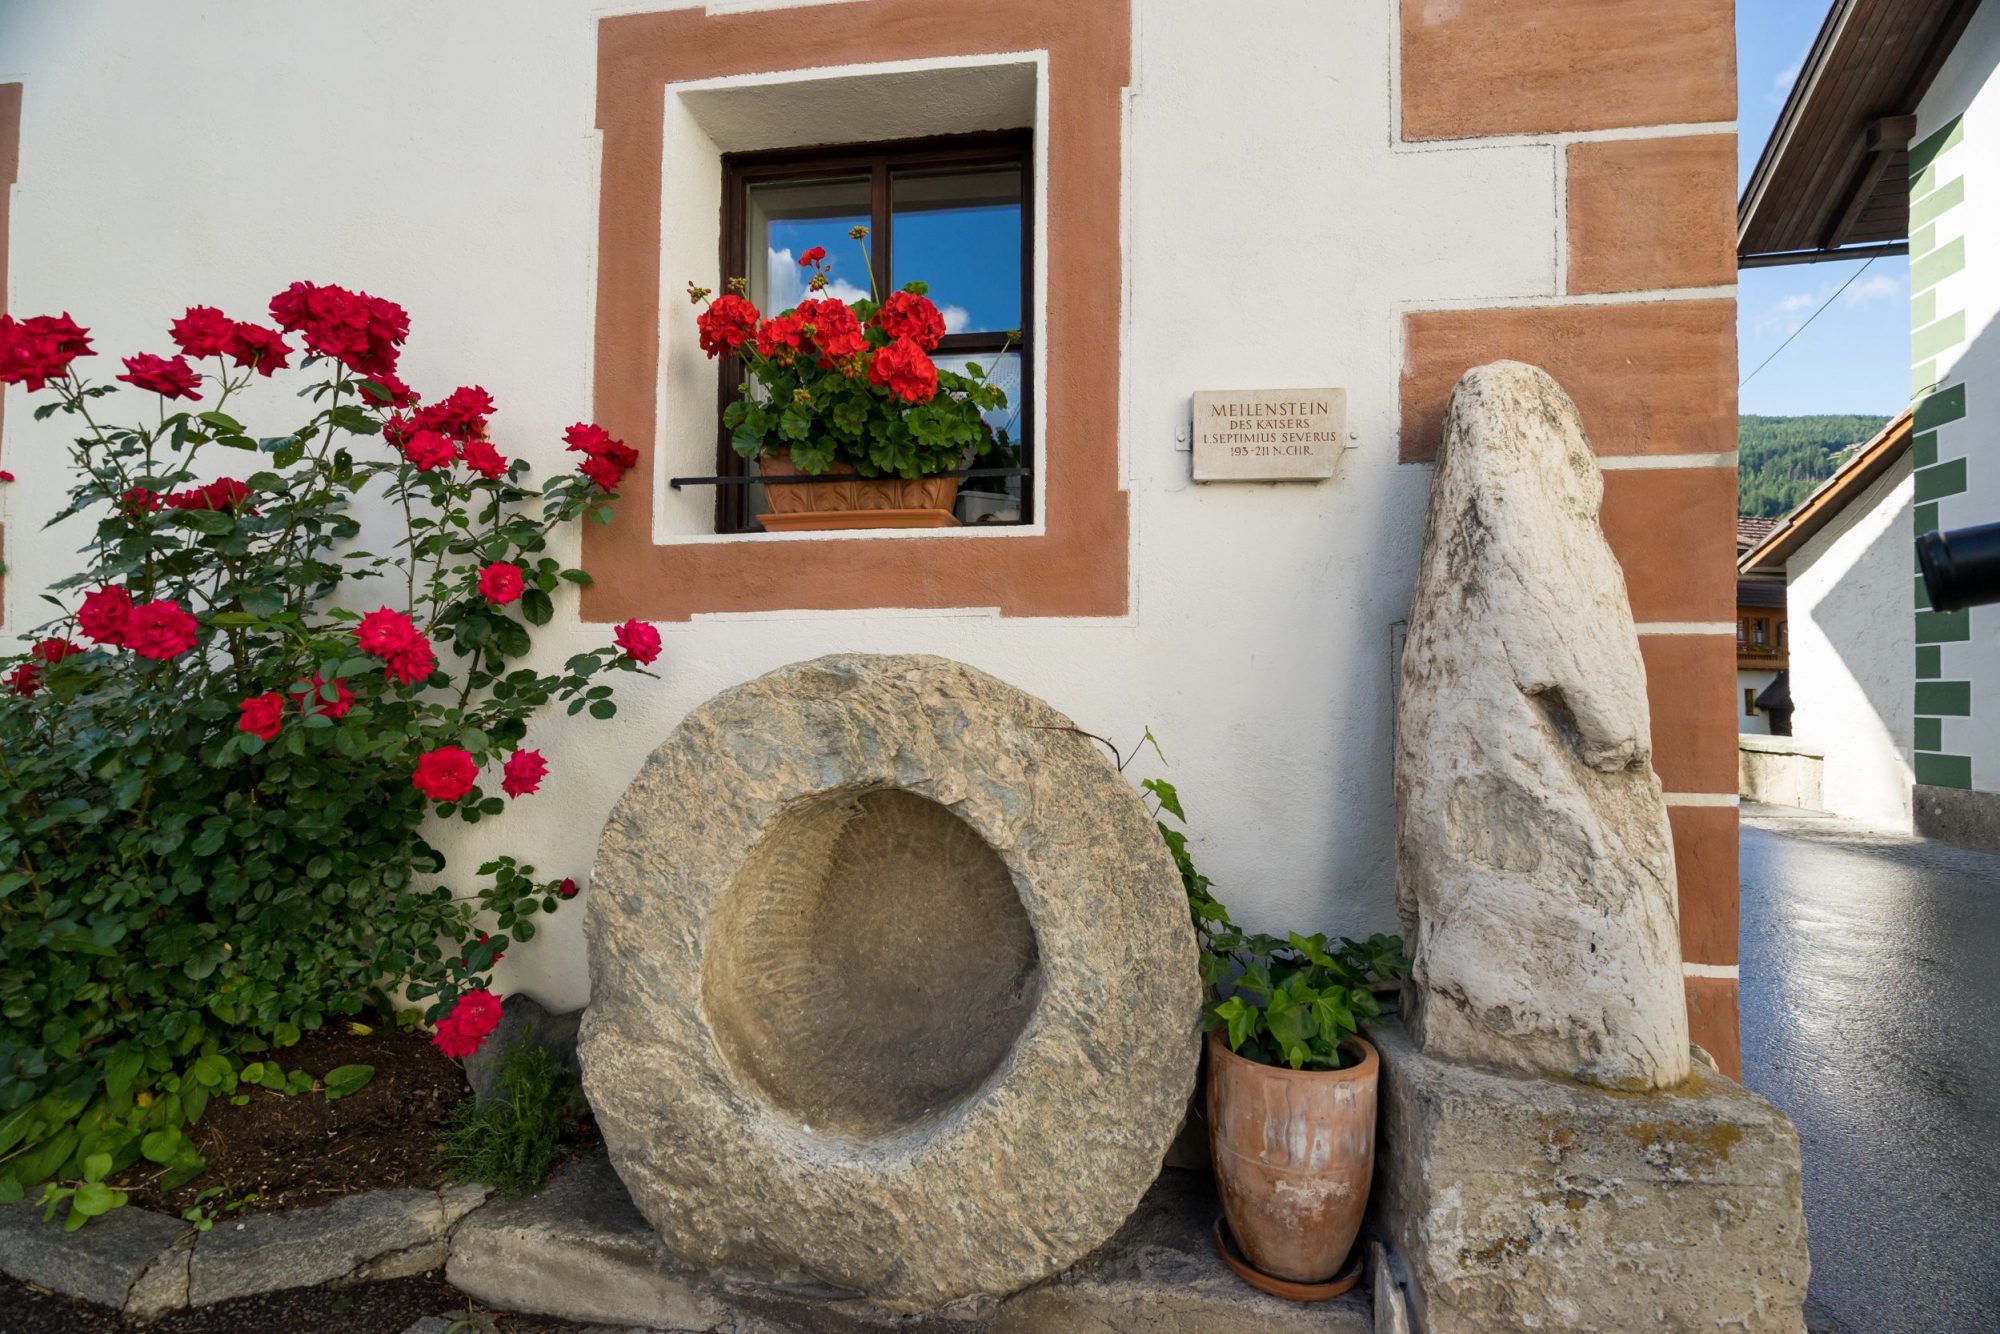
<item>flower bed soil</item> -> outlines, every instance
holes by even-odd
[[[208,1162],[207,1170],[175,1190],[162,1192],[144,1183],[154,1170],[128,1172],[115,1183],[132,1191],[132,1205],[178,1217],[205,1189],[222,1188],[203,1205],[220,1220],[302,1205],[376,1188],[434,1186],[433,1160],[444,1121],[470,1092],[461,1068],[433,1048],[424,1034],[383,1024],[366,1036],[348,1032],[345,1020],[335,1020],[290,1048],[272,1053],[285,1070],[303,1069],[318,1079],[339,1065],[372,1065],[375,1076],[358,1091],[336,1101],[318,1090],[290,1096],[250,1087],[248,1103],[234,1106],[228,1098],[215,1097],[189,1135]]]

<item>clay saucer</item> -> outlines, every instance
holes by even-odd
[[[1315,1283],[1298,1282],[1269,1275],[1254,1267],[1239,1251],[1223,1216],[1218,1215],[1212,1227],[1212,1240],[1217,1252],[1232,1272],[1256,1289],[1281,1298],[1298,1302],[1317,1302],[1339,1296],[1351,1290],[1359,1280],[1362,1266],[1360,1248],[1356,1248],[1344,1269],[1332,1279]]]

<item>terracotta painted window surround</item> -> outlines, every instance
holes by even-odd
[[[1013,616],[1118,616],[1128,610],[1129,504],[1118,475],[1122,91],[1129,79],[1130,18],[1127,0],[876,0],[868,5],[820,6],[809,25],[787,10],[712,15],[698,9],[609,17],[598,24],[597,124],[603,135],[593,413],[599,423],[640,451],[614,522],[585,532],[584,564],[596,581],[582,594],[585,620],[684,620],[696,614],[793,610],[992,607]],[[777,540],[764,536],[670,544],[654,541],[646,498],[665,483],[655,462],[659,365],[662,155],[667,85],[732,76],[1030,51],[1047,53],[1045,380],[1039,387],[1048,431],[1037,462],[1047,472],[1042,533]]]

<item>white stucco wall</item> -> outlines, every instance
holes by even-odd
[[[1406,615],[1430,470],[1396,464],[1401,314],[1411,306],[1559,300],[1561,139],[1407,146],[1395,144],[1395,0],[1264,0],[1250,22],[1239,5],[1135,0],[1133,79],[1126,110],[1122,471],[1133,497],[1130,613],[1099,620],[1003,619],[985,609],[712,616],[663,625],[662,682],[622,684],[616,725],[541,722],[530,733],[554,768],[542,793],[475,831],[451,824],[438,837],[462,873],[487,851],[514,850],[548,874],[587,875],[603,818],[649,752],[687,710],[720,689],[790,661],[834,651],[932,652],[965,660],[1047,699],[1092,731],[1129,741],[1149,724],[1165,748],[1197,833],[1197,854],[1241,919],[1260,929],[1393,930],[1391,751],[1394,627]],[[546,471],[570,467],[559,433],[590,413],[598,143],[594,129],[595,6],[575,0],[349,0],[262,6],[12,0],[0,13],[0,77],[26,84],[8,310],[70,312],[94,331],[105,378],[121,353],[168,350],[166,323],[193,302],[254,318],[294,278],[359,287],[405,304],[414,323],[402,373],[429,395],[477,382],[498,398],[497,445]],[[1344,385],[1356,442],[1330,484],[1196,487],[1175,438],[1196,388]],[[61,501],[60,424],[31,422],[27,396],[10,391],[5,460],[21,481],[0,491],[7,536],[6,627],[16,633],[42,619],[35,594],[69,568],[81,527],[36,534]],[[579,903],[507,959],[498,982],[565,1007],[587,995]],[[538,639],[548,664],[608,637],[609,626],[580,624],[572,596]],[[239,414],[265,434],[293,424],[290,392],[263,395]]]
[[[1745,705],[1745,690],[1750,691],[1752,700],[1776,679],[1777,672],[1769,670],[1756,670],[1739,668],[1736,674],[1737,680],[1736,698],[1738,711],[1737,728],[1739,734],[1768,735],[1771,729],[1768,714]]]
[[[1909,616],[1911,468],[1907,454],[1787,561],[1793,739],[1823,752],[1823,800],[1830,812],[1897,829],[1910,829],[1910,752],[1913,704],[1910,680],[1914,633]]]
[[[1919,107],[1917,132],[1920,141],[1961,117],[1959,142],[1937,158],[1936,171],[1941,191],[1962,181],[1963,201],[1937,214],[1925,254],[1912,253],[1913,301],[1933,300],[1912,322],[1963,315],[1963,339],[1935,356],[1935,382],[1942,387],[1963,386],[1966,414],[1937,428],[1935,458],[1943,469],[1964,460],[1965,489],[1938,499],[1937,525],[1945,529],[2000,521],[2000,359],[2000,5],[1987,4],[1977,11]],[[1971,639],[1942,645],[1941,680],[1971,681],[1971,715],[1941,718],[1941,749],[1946,755],[1971,757],[1971,786],[1985,792],[2000,792],[2000,605],[1971,609]],[[1962,244],[1965,263],[1926,291],[1919,277],[1926,259]]]

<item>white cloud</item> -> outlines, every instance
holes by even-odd
[[[1777,73],[1770,89],[1766,95],[1766,100],[1774,105],[1783,105],[1802,70],[1804,57],[1802,56]]]
[[[1782,338],[1798,331],[1819,308],[1839,294],[1837,305],[1841,310],[1859,312],[1879,308],[1887,312],[1906,300],[1905,280],[1893,274],[1873,273],[1863,277],[1841,292],[1841,281],[1823,280],[1810,290],[1788,293],[1771,302],[1754,319],[1758,333]]]
[[[781,250],[767,249],[767,308],[772,314],[791,308],[812,294],[807,286],[811,272],[800,267],[790,249]],[[820,295],[833,297],[848,303],[867,298],[868,293],[837,277],[832,277],[827,289]]]
[[[1886,301],[1895,302],[1902,300],[1904,295],[1903,283],[1890,274],[1872,274],[1858,281],[1841,296],[1841,303],[1845,308],[1858,309]]]
[[[947,333],[958,333],[966,328],[970,320],[969,312],[963,307],[955,305],[945,305],[940,310]]]

